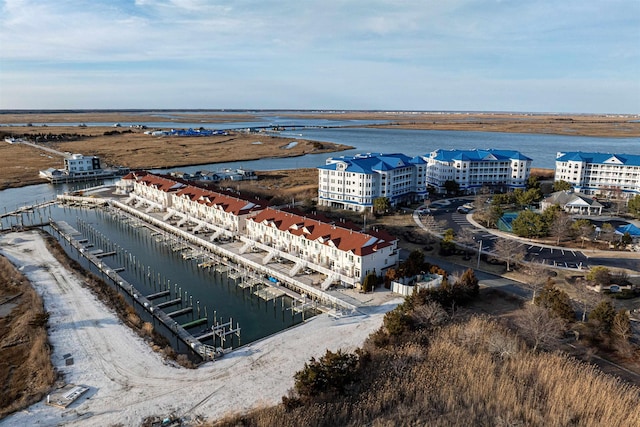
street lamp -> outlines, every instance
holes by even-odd
[[[477,265],[477,269],[479,269],[480,265],[480,261],[482,248],[482,244],[483,244],[482,240],[480,240],[479,245],[478,254]]]

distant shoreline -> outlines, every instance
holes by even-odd
[[[126,122],[173,122],[178,126],[182,123],[202,122],[203,127],[217,123],[230,123],[261,119],[270,113],[276,113],[287,117],[301,119],[360,120],[383,120],[389,123],[372,125],[360,125],[366,127],[384,127],[429,130],[448,130],[568,135],[602,137],[640,137],[640,114],[568,114],[542,113],[476,112],[423,112],[403,111],[291,110],[161,110],[28,110],[22,111],[0,110],[0,124],[5,125],[19,123],[62,123],[95,122],[113,123]]]

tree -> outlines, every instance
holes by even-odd
[[[553,185],[553,190],[554,192],[561,191],[568,191],[572,189],[572,184],[566,181],[562,180],[556,180]]]
[[[577,219],[572,225],[572,229],[582,241],[582,246],[584,249],[584,242],[592,236],[594,231],[594,227],[589,220],[585,219]]]
[[[615,345],[619,352],[628,357],[632,352],[632,346],[630,342],[632,332],[629,314],[626,310],[622,309],[615,314],[612,326],[611,333],[615,341]]]
[[[550,350],[556,347],[565,328],[565,324],[563,320],[552,313],[550,309],[536,305],[527,305],[524,309],[519,311],[514,319],[524,338],[532,347],[534,352],[541,348]]]
[[[587,275],[587,280],[591,281],[598,285],[609,285],[611,282],[611,274],[610,270],[606,267],[602,266],[596,266],[591,269]]]
[[[423,250],[417,249],[411,252],[403,264],[402,264],[404,276],[407,277],[411,277],[424,271],[425,271],[426,267],[424,259],[425,256]]]
[[[571,231],[571,225],[573,222],[572,218],[567,214],[563,212],[558,212],[555,216],[549,227],[549,233],[552,237],[556,238],[556,244],[560,244],[560,242],[569,236]]]
[[[372,272],[366,275],[362,285],[362,291],[365,292],[369,292],[373,290],[375,285],[376,284],[378,279],[376,273]]]
[[[460,191],[460,187],[459,183],[454,180],[446,180],[444,184],[444,187],[448,195],[449,194],[456,194]]]
[[[462,301],[458,302],[463,302],[469,300],[478,296],[479,292],[479,281],[475,275],[474,270],[469,267],[461,276],[458,281],[454,283],[454,287],[459,287]]]
[[[378,197],[373,200],[373,205],[374,213],[381,214],[386,213],[390,208],[391,207],[389,199],[386,197]]]
[[[609,223],[604,223],[601,228],[599,238],[600,236],[600,239],[610,244],[612,243],[615,237],[615,228]]]
[[[406,312],[402,306],[399,306],[394,309],[386,313],[383,319],[383,324],[388,334],[392,336],[400,336],[411,328],[412,323],[412,319]]]
[[[539,179],[538,177],[534,175],[530,175],[528,179],[527,180],[527,189],[540,189],[540,184]]]
[[[506,261],[506,268],[509,272],[511,263],[515,263],[519,262],[524,258],[526,251],[524,247],[521,243],[517,241],[512,239],[507,239],[501,238],[496,241],[493,248],[497,257],[501,259]]]
[[[450,228],[445,231],[443,238],[440,243],[440,255],[448,255],[452,254],[455,250],[455,246],[454,241],[455,234],[454,229]]]
[[[536,202],[542,199],[542,195],[539,189],[535,188],[530,189],[525,191],[518,189],[514,192],[515,200],[518,205],[522,207],[528,206],[535,202]]]
[[[391,286],[391,282],[395,280],[398,276],[398,272],[393,268],[388,268],[385,274],[384,281],[385,288],[389,289]]]
[[[544,264],[540,262],[533,261],[526,264],[524,271],[527,276],[526,284],[532,291],[532,303],[535,301],[537,292],[543,287],[547,280],[549,276],[549,271],[548,267]]]
[[[476,211],[474,214],[474,219],[475,217],[487,227],[495,227],[496,223],[502,216],[504,212],[502,208],[498,205],[491,204],[488,208],[485,208],[480,211]]]
[[[535,304],[549,309],[557,316],[568,321],[573,321],[575,318],[575,313],[571,305],[570,299],[567,293],[555,287],[552,281],[548,278],[547,282],[534,301]]]
[[[589,313],[588,318],[589,322],[601,331],[607,333],[611,331],[616,313],[615,309],[611,301],[605,300],[599,304]]]
[[[519,213],[517,217],[511,222],[513,233],[519,236],[528,238],[545,236],[547,234],[546,229],[546,225],[542,219],[541,215],[532,211],[527,210]]]
[[[581,313],[581,321],[584,323],[587,319],[587,313],[595,308],[599,303],[603,301],[603,296],[600,292],[595,292],[587,288],[587,282],[581,279],[573,281],[568,281],[567,284],[573,291],[573,298],[574,304]]]
[[[474,233],[472,229],[468,227],[462,227],[458,233],[455,237],[455,239],[464,249],[466,254],[475,249],[475,237]]]
[[[419,305],[412,310],[411,313],[413,324],[417,329],[428,329],[443,325],[448,319],[448,314],[441,305],[434,301],[429,301],[425,304]]]
[[[630,214],[637,218],[640,218],[640,195],[636,195],[628,200],[628,202],[627,206]]]

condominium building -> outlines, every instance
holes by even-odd
[[[318,204],[322,206],[329,206],[356,211],[372,210],[374,200],[379,197],[387,197],[392,206],[405,202],[422,201],[427,194],[425,182],[426,162],[420,157],[410,157],[400,153],[393,154],[368,153],[352,156],[344,156],[327,159],[326,164],[318,167],[319,175]]]
[[[483,187],[487,187],[501,191],[513,190],[519,188],[525,188],[530,174],[532,160],[524,155],[517,151],[488,149],[484,150],[475,149],[471,150],[461,150],[457,149],[449,150],[438,149],[425,156],[427,165],[426,176],[426,185],[431,186],[439,193],[446,193],[445,182],[454,181],[458,184],[461,191],[468,193],[476,193]]]
[[[555,181],[565,181],[573,185],[575,190],[586,194],[607,197],[619,195],[627,198],[640,193],[640,155],[576,152],[558,152],[556,158]]]

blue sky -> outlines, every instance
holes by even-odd
[[[640,113],[640,0],[279,0],[2,0],[0,11],[0,109],[153,108],[198,108],[458,110],[602,113]]]

